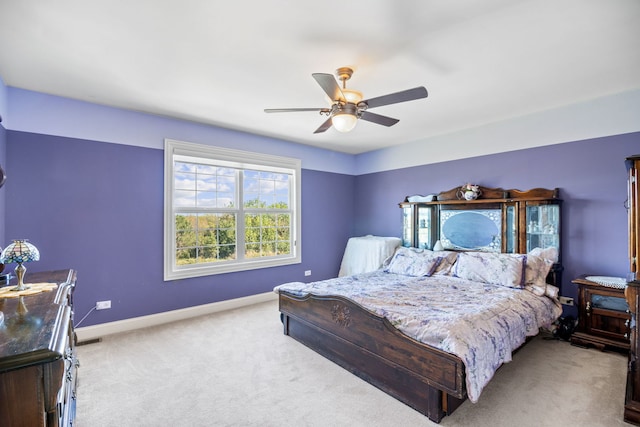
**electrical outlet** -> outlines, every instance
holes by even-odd
[[[304,273],[305,276],[311,276],[311,270],[306,270]]]
[[[575,305],[574,304],[574,299],[569,297],[560,296],[559,299],[560,303],[564,305],[571,306]]]
[[[100,301],[96,302],[96,310],[100,310],[109,309],[111,308],[111,301],[109,300],[105,300],[107,301]]]

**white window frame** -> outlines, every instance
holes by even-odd
[[[164,174],[164,277],[165,281],[279,266],[301,263],[301,159],[283,157],[239,150],[165,139]],[[227,166],[242,169],[249,169],[271,171],[287,171],[293,174],[290,191],[292,211],[291,228],[291,255],[266,258],[239,259],[221,262],[180,266],[176,264],[175,231],[174,182],[174,160],[186,157],[214,161]],[[242,205],[241,188],[236,188],[236,198]],[[237,246],[235,250],[239,253],[245,249]],[[243,218],[238,218],[236,224],[243,222]]]

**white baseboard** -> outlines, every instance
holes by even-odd
[[[93,340],[109,335],[162,324],[218,312],[242,307],[264,302],[275,300],[279,297],[275,292],[267,292],[265,293],[192,307],[149,315],[84,327],[77,328],[76,331],[78,342]]]

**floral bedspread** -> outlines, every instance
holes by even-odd
[[[526,337],[536,335],[541,327],[547,327],[561,315],[562,309],[557,301],[545,296],[537,296],[527,290],[470,281],[449,276],[413,277],[389,273],[379,270],[375,272],[309,283],[293,282],[276,286],[275,292],[283,291],[299,296],[310,294],[321,296],[338,295],[346,297],[378,315],[385,317],[404,334],[421,342],[458,356],[465,363],[467,394],[471,402],[477,402],[481,392],[501,364],[512,360],[512,352],[525,342]]]

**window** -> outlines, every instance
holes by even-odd
[[[164,279],[169,280],[290,264],[300,263],[300,160],[170,140],[165,140],[165,192]]]

